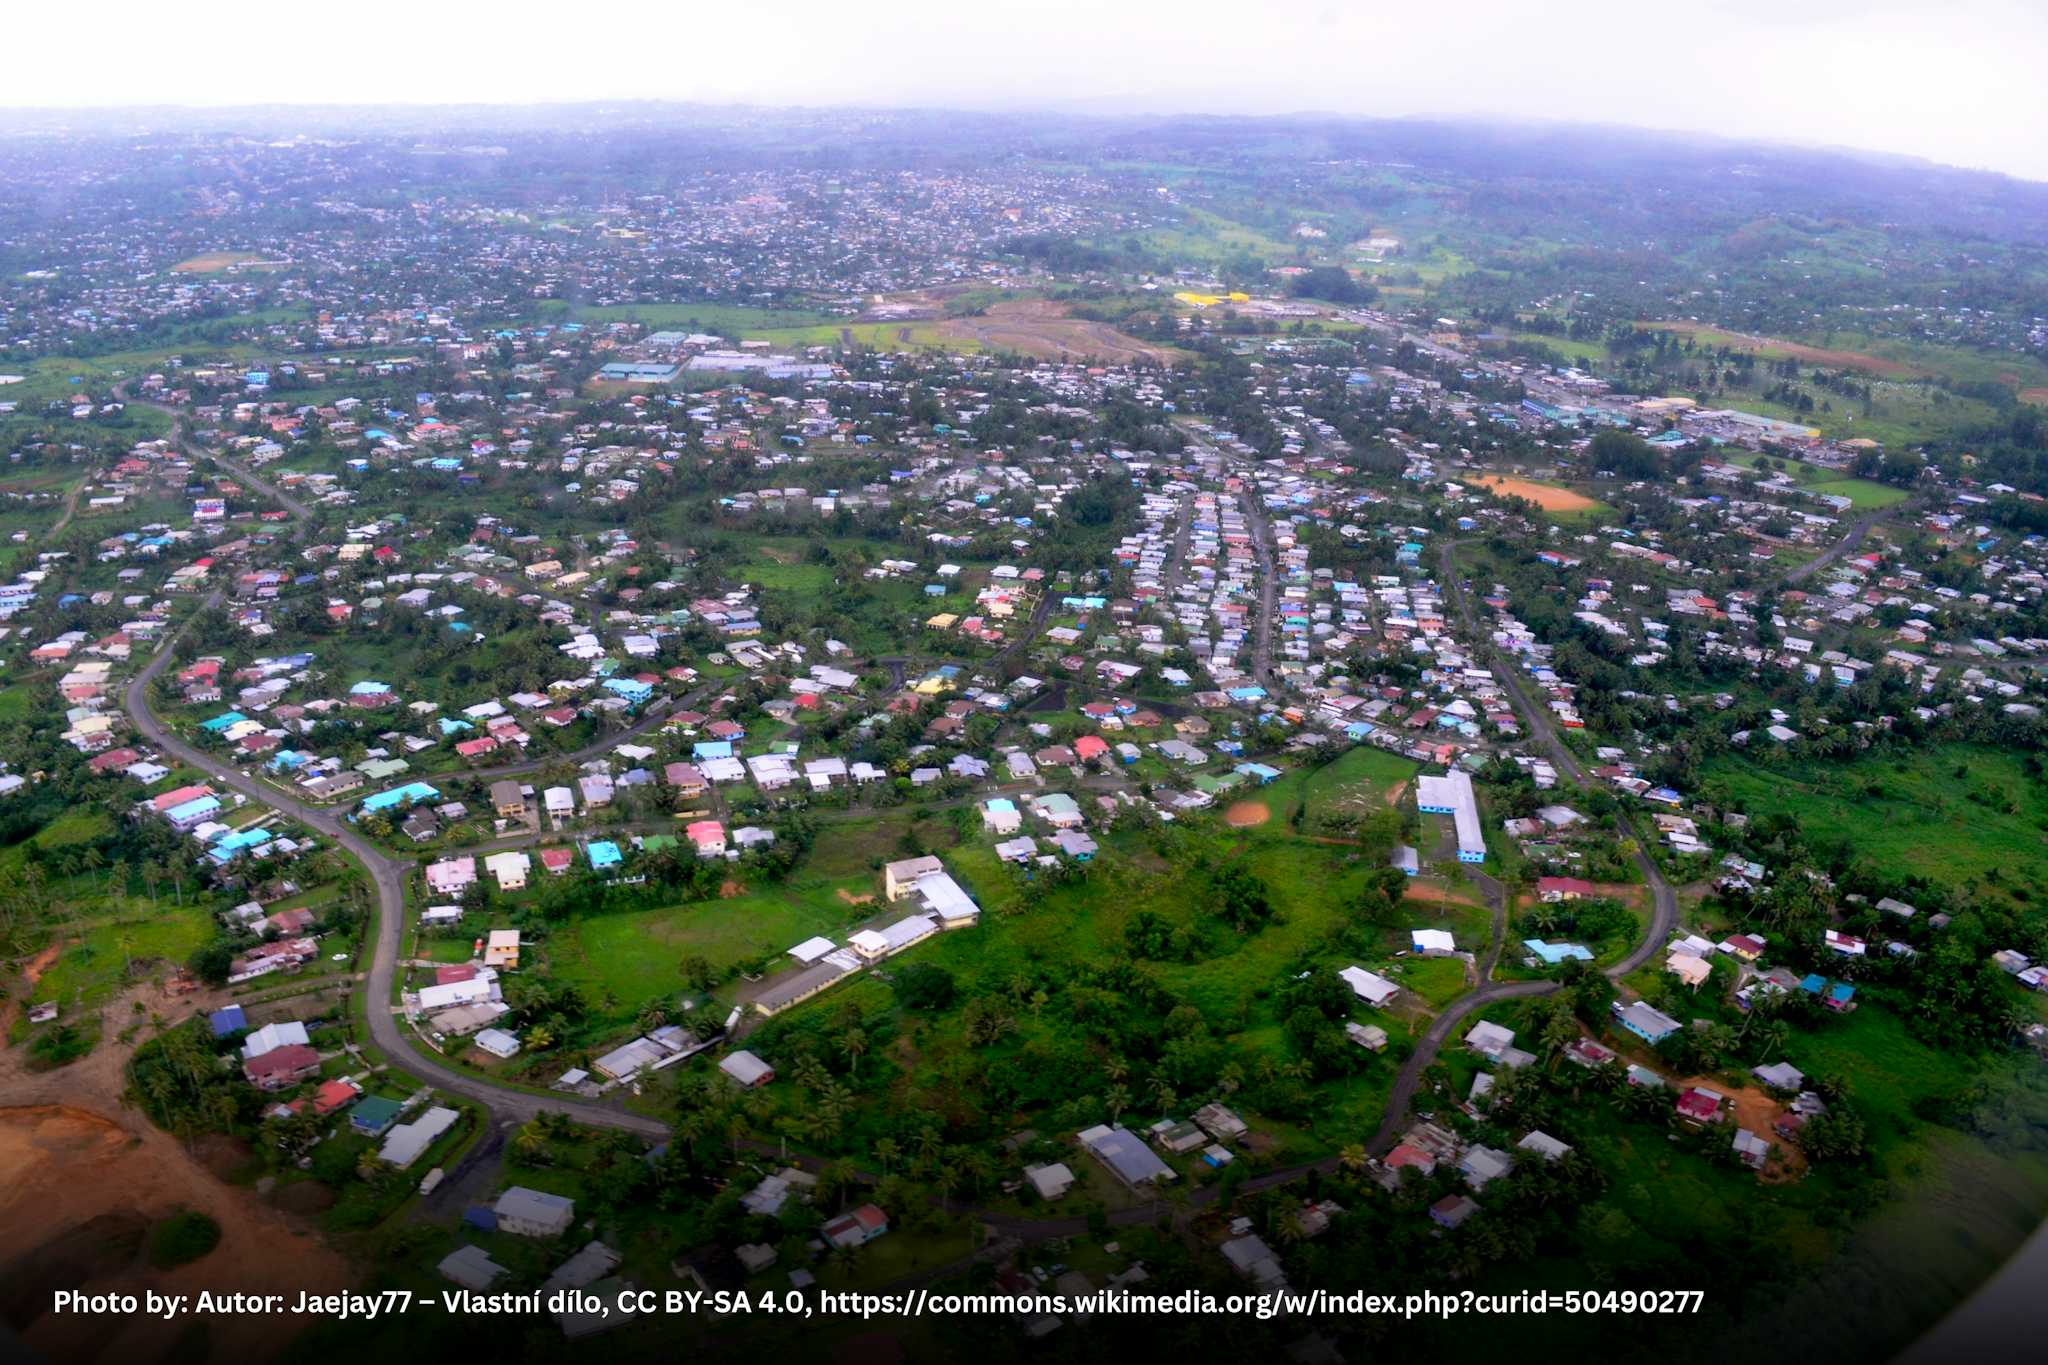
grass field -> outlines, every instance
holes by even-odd
[[[93,1006],[118,991],[134,965],[145,963],[180,966],[213,936],[209,913],[200,907],[130,901],[125,908],[94,924],[75,942],[65,946],[37,981],[32,994],[36,1000],[57,1000],[69,1008]]]
[[[1808,841],[1820,846],[1851,842],[1859,856],[1881,868],[1916,874],[1955,886],[1997,875],[2039,879],[2048,868],[2048,795],[2028,776],[2017,755],[1975,746],[1953,745],[1896,759],[1870,759],[1829,766],[1775,767],[1732,756],[1717,759],[1704,769],[1703,790],[1722,793],[1754,815],[1779,812],[1795,815]]]
[[[1786,460],[1784,465],[1792,478],[1803,488],[1815,493],[1847,497],[1857,512],[1876,510],[1897,504],[1909,496],[1906,490],[1882,483]],[[1761,457],[1754,452],[1740,452],[1727,456],[1730,463],[1753,467]]]
[[[586,918],[547,941],[547,957],[554,975],[596,994],[608,993],[625,1007],[681,993],[684,987],[677,965],[688,955],[703,956],[718,970],[768,954],[778,954],[814,935],[838,936],[843,927],[873,911],[848,904],[835,893],[841,885],[858,895],[872,890],[869,880],[856,882],[812,883],[646,911],[625,911]]]

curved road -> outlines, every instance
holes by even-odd
[[[379,902],[376,937],[364,985],[369,1035],[391,1064],[433,1086],[482,1105],[497,1123],[522,1122],[547,1109],[589,1126],[625,1130],[659,1140],[670,1136],[669,1124],[609,1104],[527,1093],[455,1070],[419,1052],[390,1005],[399,962],[407,882],[413,865],[370,844],[333,810],[311,806],[275,790],[180,739],[158,720],[147,704],[148,687],[172,661],[174,643],[192,623],[167,636],[145,667],[126,685],[122,704],[138,731],[165,752],[254,801],[277,810],[330,837],[358,859],[371,877]],[[1439,1012],[1396,1077],[1382,1124],[1368,1148],[1384,1152],[1404,1125],[1422,1073],[1460,1021],[1478,1009],[1501,1000],[1542,995],[1558,989],[1553,981],[1495,982],[1489,980],[1505,928],[1505,889],[1482,874],[1482,883],[1494,912],[1494,942],[1480,970],[1481,984]],[[1638,841],[1638,862],[1652,888],[1656,909],[1645,943],[1606,973],[1617,978],[1645,963],[1677,923],[1676,898]],[[1504,665],[1498,671],[1516,709],[1562,771],[1583,783],[1584,772],[1522,690],[1513,670]],[[1080,1232],[1081,1219],[1021,1219],[991,1216],[984,1219],[1004,1238],[1036,1241]],[[1442,553],[1446,586],[1472,639],[1482,640],[1464,590],[1452,571],[1453,540]],[[1265,1189],[1290,1182],[1312,1171],[1335,1171],[1340,1159],[1334,1158],[1267,1173],[1247,1183],[1247,1189]],[[310,512],[246,471],[226,465],[260,491],[267,492],[291,513],[301,536]],[[1155,1203],[1117,1211],[1109,1217],[1117,1227],[1155,1220],[1160,1210]],[[1033,637],[1050,607],[1047,592],[1024,639]],[[503,774],[543,766],[537,761],[493,770]],[[204,603],[208,609],[219,604],[224,590],[216,589]],[[629,730],[604,742],[605,749],[638,731]],[[1624,818],[1623,827],[1633,837],[1635,828]]]
[[[535,1095],[506,1088],[457,1071],[417,1052],[391,1007],[404,920],[405,888],[412,866],[369,843],[332,810],[311,806],[268,787],[180,739],[158,720],[147,704],[147,687],[172,662],[172,646],[182,630],[169,636],[150,661],[126,686],[123,704],[133,725],[155,745],[213,779],[334,839],[360,861],[372,879],[379,899],[376,938],[363,988],[370,1038],[397,1067],[434,1086],[482,1104],[500,1120],[525,1121],[544,1109],[560,1111],[580,1122],[667,1138],[669,1125],[610,1105]],[[215,606],[221,594],[217,591],[206,603]]]

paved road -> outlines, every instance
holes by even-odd
[[[412,866],[369,843],[334,811],[311,806],[270,788],[178,738],[148,709],[148,686],[172,662],[175,642],[190,622],[168,636],[124,691],[124,706],[136,730],[168,754],[260,804],[275,808],[333,839],[362,862],[376,889],[379,906],[376,939],[366,977],[365,998],[370,1037],[393,1066],[431,1085],[483,1105],[492,1124],[524,1122],[543,1110],[557,1111],[587,1126],[626,1130],[657,1139],[669,1137],[669,1124],[603,1103],[533,1095],[461,1073],[419,1051],[391,1007],[403,931],[406,883]],[[1395,1080],[1383,1122],[1369,1146],[1383,1152],[1405,1124],[1422,1073],[1459,1022],[1476,1010],[1500,1000],[1540,995],[1558,988],[1548,981],[1501,983],[1486,981],[1438,1014]],[[1631,957],[1608,971],[1619,977],[1644,962],[1676,924],[1676,900],[1646,855],[1638,854],[1658,903],[1649,937]],[[1582,782],[1582,770],[1520,688],[1511,668],[1499,669],[1515,707],[1564,772]],[[1023,1242],[1075,1235],[1085,1229],[1085,1218],[1023,1219],[983,1216],[1007,1241]],[[1335,1171],[1337,1158],[1262,1174],[1246,1184],[1247,1192],[1276,1187],[1317,1171]],[[1490,976],[1503,936],[1505,891],[1489,877],[1480,882],[1494,908],[1494,940],[1481,976]],[[1443,553],[1446,584],[1474,641],[1482,638],[1450,561],[1455,541]],[[1156,1203],[1111,1213],[1112,1226],[1128,1226],[1157,1220],[1163,1207]],[[1017,649],[1038,633],[1050,611],[1051,590],[1046,591],[1027,631],[1010,649]],[[292,513],[301,535],[310,511],[273,491],[271,495]],[[1267,608],[1261,619],[1270,623],[1273,583],[1270,548],[1265,550]],[[1197,1206],[1214,1200],[1214,1187],[1193,1194]],[[217,588],[204,606],[217,607],[224,593]],[[239,474],[262,492],[269,486],[245,473]],[[600,747],[610,747],[634,732],[628,731]]]
[[[419,1051],[391,1007],[404,922],[405,888],[412,866],[369,843],[335,811],[309,805],[269,787],[180,739],[154,715],[147,704],[148,686],[172,661],[174,643],[181,631],[168,636],[147,665],[127,684],[123,704],[135,729],[163,751],[256,802],[281,811],[340,844],[359,860],[372,880],[378,899],[376,938],[367,969],[364,990],[370,1037],[394,1067],[438,1088],[482,1104],[497,1122],[523,1122],[545,1109],[561,1112],[581,1123],[667,1138],[670,1125],[608,1104],[534,1095],[504,1087],[457,1071]],[[206,602],[208,608],[217,605],[222,595],[218,589]]]
[[[1548,752],[1555,767],[1578,785],[1588,782],[1582,765],[1559,737],[1547,709],[1536,705],[1525,691],[1520,671],[1491,644],[1472,607],[1470,592],[1454,567],[1456,540],[1447,541],[1439,557],[1443,589],[1454,605],[1462,626],[1475,649],[1490,663],[1529,733]],[[1675,893],[1653,860],[1633,818],[1624,813],[1617,816],[1622,832],[1637,844],[1636,864],[1653,896],[1652,922],[1643,943],[1626,958],[1607,970],[1610,977],[1619,978],[1637,970],[1668,942],[1679,921]]]
[[[1793,568],[1782,576],[1782,583],[1787,586],[1799,584],[1857,547],[1877,525],[1886,519],[1888,511],[1877,511],[1868,514],[1854,522],[1845,536],[1815,558]]]
[[[1277,608],[1276,556],[1271,529],[1261,496],[1254,485],[1247,482],[1243,496],[1247,522],[1258,561],[1260,577],[1260,607],[1254,635],[1253,675],[1277,702],[1278,685],[1271,668],[1273,624]]]

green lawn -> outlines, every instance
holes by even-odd
[[[1796,816],[1807,840],[1818,846],[1847,843],[1872,864],[1953,885],[2018,872],[2037,876],[2048,861],[2048,797],[2027,775],[2017,755],[1971,745],[1952,745],[1899,758],[1868,758],[1836,765],[1771,766],[1735,755],[1718,758],[1703,770],[1703,790],[1718,791],[1753,815],[1780,812]]]
[[[37,982],[32,993],[36,1000],[57,1000],[68,1006],[93,1005],[118,992],[132,965],[151,962],[181,966],[192,953],[211,939],[213,931],[207,911],[195,906],[160,905],[143,913],[130,912],[98,923],[62,951]]]
[[[595,993],[609,992],[623,1007],[632,1008],[647,1001],[679,995],[685,988],[677,966],[686,955],[704,956],[717,970],[766,955],[776,956],[815,934],[838,938],[847,926],[875,913],[880,906],[849,904],[836,893],[842,888],[857,896],[875,891],[873,877],[767,887],[730,898],[702,901],[647,911],[624,911],[587,918],[558,932],[547,941],[547,958],[553,975]]]

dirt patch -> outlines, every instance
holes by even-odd
[[[308,1216],[324,1212],[337,1202],[337,1192],[318,1180],[299,1180],[278,1191],[273,1202],[279,1207],[293,1214]]]
[[[215,273],[242,267],[273,270],[281,268],[286,262],[265,260],[260,254],[251,252],[223,251],[199,254],[177,263],[170,268],[176,273]]]
[[[291,1316],[244,1315],[172,1320],[49,1314],[50,1289],[140,1293],[146,1289],[185,1294],[205,1290],[295,1295],[301,1289],[330,1293],[350,1286],[355,1276],[340,1257],[292,1225],[286,1215],[215,1179],[174,1140],[135,1117],[133,1129],[101,1114],[64,1103],[0,1109],[0,1165],[11,1177],[0,1188],[0,1245],[21,1250],[15,1264],[0,1271],[0,1282],[40,1290],[13,1320],[31,1350],[53,1360],[159,1359],[184,1354],[203,1322],[204,1349],[191,1358],[270,1359],[306,1325]],[[182,1207],[205,1213],[222,1226],[221,1244],[204,1258],[169,1272],[152,1269],[143,1253],[148,1225]]]
[[[871,894],[861,894],[857,895],[842,887],[837,890],[838,897],[846,904],[856,906],[871,904],[875,901],[875,896]]]
[[[1775,358],[1792,358],[1811,364],[1834,368],[1863,370],[1882,377],[1893,378],[1923,377],[1927,372],[1911,365],[1866,353],[1817,347],[1784,340],[1734,332],[1702,324],[1682,322],[1638,323],[1649,330],[1661,330],[1698,336],[1703,343],[1711,346],[1726,345],[1732,349]]]
[[[996,302],[980,315],[947,320],[935,328],[942,337],[975,342],[985,348],[1059,360],[1096,360],[1111,363],[1142,361],[1167,365],[1183,357],[1176,349],[1145,342],[1120,332],[1106,323],[1068,317],[1066,305],[1041,298]]]
[[[1526,500],[1548,512],[1577,512],[1591,510],[1601,506],[1595,500],[1566,488],[1504,475],[1481,475],[1470,481],[1494,491]]]
[[[1751,1086],[1733,1089],[1724,1081],[1708,1077],[1690,1077],[1673,1083],[1677,1094],[1694,1087],[1710,1090],[1723,1096],[1725,1109],[1732,1115],[1720,1125],[1732,1141],[1736,1127],[1744,1128],[1774,1144],[1773,1159],[1765,1171],[1759,1172],[1759,1179],[1769,1183],[1780,1183],[1796,1179],[1805,1173],[1807,1162],[1800,1148],[1780,1137],[1772,1126],[1787,1110],[1763,1089]]]
[[[1397,807],[1407,790],[1409,784],[1405,780],[1393,785],[1384,795],[1385,804],[1390,807]]]
[[[27,983],[32,987],[37,984],[40,978],[56,961],[60,954],[60,945],[53,943],[38,953],[24,965],[23,972]]]
[[[1479,902],[1466,895],[1441,887],[1418,882],[1412,878],[1404,892],[1404,900],[1428,904],[1452,904],[1469,908],[1479,908]]]
[[[1223,814],[1224,824],[1236,828],[1254,827],[1268,823],[1272,813],[1266,803],[1258,801],[1239,801],[1229,806]]]
[[[719,894],[722,899],[730,899],[744,895],[747,889],[745,885],[733,879],[726,879],[721,885]]]

